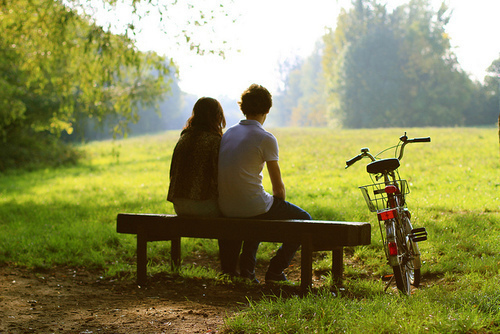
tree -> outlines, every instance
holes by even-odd
[[[327,118],[332,119],[338,119],[340,123],[343,123],[344,114],[341,108],[341,92],[343,63],[344,59],[343,54],[347,49],[348,41],[347,33],[351,30],[347,28],[352,25],[349,23],[350,17],[343,7],[337,19],[336,29],[330,29],[323,37],[324,47],[322,63],[325,81],[325,86],[327,93]]]
[[[324,81],[324,75],[321,62],[322,58],[323,44],[318,42],[312,55],[304,59],[296,59],[292,61],[285,62],[281,64],[282,82],[281,86],[274,99],[278,115],[282,118],[279,121],[278,125],[305,126],[325,126],[327,122],[325,110],[326,108],[326,93]]]
[[[303,63],[303,59],[297,57],[293,57],[284,60],[278,64],[280,77],[280,84],[276,93],[273,97],[273,105],[276,111],[271,114],[269,122],[278,126],[286,126],[290,125],[292,112],[293,107],[296,105],[298,100],[302,94],[299,87],[300,81],[300,69]]]
[[[152,104],[156,97],[169,89],[164,78],[170,71],[169,66],[164,66],[163,58],[153,53],[142,53],[137,50],[130,39],[122,35],[115,35],[92,23],[86,18],[79,15],[59,1],[27,0],[6,1],[0,5],[2,37],[2,64],[11,70],[3,75],[2,85],[6,93],[1,100],[10,102],[12,108],[3,108],[3,116],[0,120],[0,129],[3,141],[15,141],[20,131],[37,133],[48,132],[58,135],[61,131],[72,132],[76,114],[83,113],[100,120],[106,115],[116,114],[122,116],[122,122],[133,120],[136,116],[136,109],[139,104]],[[153,67],[156,71],[156,75],[150,74]]]
[[[169,91],[163,94],[159,99],[158,104],[152,107],[147,107],[139,106],[137,112],[137,122],[127,125],[127,132],[133,135],[160,132],[169,129],[179,129],[183,127],[188,115],[184,114],[185,97],[185,93],[182,92],[178,84],[178,78],[173,74],[168,78],[169,84]],[[117,115],[108,115],[103,120],[99,121],[82,113],[77,116],[74,125],[74,131],[71,135],[63,134],[63,140],[70,142],[79,142],[84,141],[108,139],[113,136],[113,128],[118,123],[116,119]]]
[[[116,133],[123,132],[129,122],[137,121],[139,108],[153,107],[169,88],[168,77],[172,75],[172,64],[165,61],[165,57],[152,52],[142,52],[137,49],[132,38],[135,31],[134,21],[127,23],[125,31],[113,34],[111,26],[104,28],[96,23],[96,19],[87,14],[88,2],[81,0],[2,0],[0,4],[0,70],[0,142],[1,160],[9,160],[14,167],[21,159],[28,159],[33,152],[33,137],[56,141],[61,132],[72,133],[76,121],[83,116],[98,120],[113,119],[118,122],[113,126]],[[145,3],[164,10],[159,1],[147,0],[128,0],[131,10],[136,19],[142,19],[138,4]],[[214,19],[214,13],[210,18],[190,4],[189,11],[197,14],[193,16],[192,27],[199,27]],[[189,27],[180,27],[180,34],[186,36],[186,43],[196,52],[204,52],[204,46],[192,40]],[[16,146],[24,147],[26,152],[23,158],[5,156],[22,150],[11,149]],[[117,0],[101,0],[112,7],[117,4]]]
[[[489,74],[485,79],[485,94],[487,97],[489,104],[489,108],[492,112],[496,109],[497,113],[500,109],[500,56],[498,59],[494,60],[487,70]],[[499,146],[500,144],[500,113],[498,117],[499,139]]]
[[[399,42],[391,29],[383,25],[378,25],[373,27],[362,37],[352,44],[345,54],[341,88],[341,103],[343,114],[344,126],[352,127],[395,126],[398,119],[389,116],[396,110],[401,110],[400,99],[402,93],[401,80],[402,73],[400,69],[402,62],[398,54]]]
[[[83,110],[88,114],[98,118],[111,113],[118,113],[130,120],[134,117],[134,109],[138,103],[149,103],[154,100],[155,95],[167,89],[164,78],[169,72],[169,67],[164,66],[162,57],[152,53],[144,54],[133,47],[133,42],[125,36],[115,35],[91,23],[58,1],[27,0],[3,1],[1,8],[3,39],[4,43],[15,56],[12,68],[17,69],[18,80],[13,86],[17,88],[16,101],[23,111],[15,113],[20,122],[29,122],[34,130],[58,133],[63,130],[70,131],[73,114]],[[150,75],[152,67],[157,70],[157,77]],[[2,123],[2,129],[5,137],[6,123]]]
[[[139,120],[136,124],[130,124],[130,132],[135,135],[147,133],[164,131],[168,129],[182,129],[187,119],[186,115],[181,114],[185,106],[184,97],[185,93],[182,92],[178,84],[178,79],[174,77],[171,81],[169,92],[163,95],[158,105],[158,112],[153,108],[142,109],[138,110]]]
[[[349,11],[344,11],[339,15],[337,27],[325,37],[325,57],[323,61],[329,89],[331,110],[341,118],[345,126],[354,127],[457,125],[464,125],[466,111],[471,101],[470,96],[474,91],[474,87],[467,75],[463,72],[450,48],[449,39],[445,31],[445,27],[451,17],[444,3],[437,12],[432,12],[427,0],[412,0],[406,5],[399,6],[392,12],[375,0],[356,0]]]
[[[299,82],[299,88],[301,93],[297,100],[296,105],[292,107],[291,124],[295,126],[327,126],[326,113],[326,94],[324,82],[324,75],[321,64],[322,54],[322,44],[318,43],[312,55],[307,58],[300,68],[300,76],[297,81]]]

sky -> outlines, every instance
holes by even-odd
[[[137,46],[142,50],[153,50],[173,58],[179,68],[180,86],[183,91],[199,96],[226,97],[238,99],[244,89],[253,83],[263,84],[272,92],[277,89],[279,80],[278,64],[285,59],[297,56],[306,57],[312,53],[316,43],[326,31],[326,27],[334,28],[341,7],[350,8],[352,0],[235,0],[232,5],[237,17],[236,23],[221,21],[215,22],[216,40],[225,39],[232,50],[227,51],[225,59],[218,56],[198,56],[181,48],[165,43],[165,37],[154,30],[154,26],[145,27],[137,39]],[[446,5],[453,11],[451,20],[447,26],[447,31],[451,39],[451,44],[461,66],[475,80],[483,80],[488,66],[500,56],[500,0],[445,0]],[[402,0],[387,0],[388,7],[394,7],[407,2]],[[442,0],[432,0],[433,7],[437,10]]]

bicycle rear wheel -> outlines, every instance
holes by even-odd
[[[418,246],[409,237],[412,229],[410,220],[405,215],[401,220],[396,221],[395,232],[398,255],[398,264],[392,267],[397,287],[402,294],[411,295],[411,285],[418,287],[420,280],[421,273],[420,272],[420,258],[418,254]]]
[[[392,267],[398,290],[403,294],[408,295],[412,294],[411,293],[411,281],[410,276],[406,269],[404,265],[400,264],[401,265],[394,266]]]

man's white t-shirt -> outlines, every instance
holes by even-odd
[[[279,161],[278,143],[275,137],[264,129],[260,122],[253,120],[243,120],[238,124],[231,127],[223,134],[220,146],[218,166],[218,178],[219,206],[223,215],[227,217],[250,217],[266,213],[271,207],[273,203],[273,197],[265,191],[262,184],[263,170],[266,161]]]

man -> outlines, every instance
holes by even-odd
[[[279,164],[279,152],[277,139],[263,128],[264,123],[272,105],[272,97],[267,89],[259,85],[253,84],[241,95],[240,108],[246,119],[228,129],[222,137],[219,154],[218,178],[219,200],[219,206],[223,216],[232,217],[262,219],[294,219],[311,220],[311,216],[307,212],[285,200],[286,196],[285,186],[282,179]],[[276,255],[272,258],[265,278],[266,282],[281,281],[287,280],[283,270],[288,267],[300,244],[284,243],[279,249]],[[258,241],[246,240],[243,244],[243,248],[240,257],[240,275],[253,281],[258,282],[255,276],[256,253],[259,245]],[[234,242],[226,240],[219,240],[221,263],[223,272],[232,273],[236,272],[236,265],[242,242]],[[266,165],[272,186],[272,196],[265,191],[262,182],[264,165]]]

